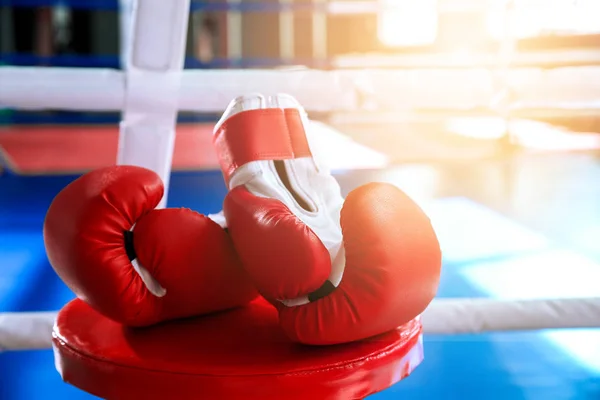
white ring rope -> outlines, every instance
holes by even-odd
[[[186,70],[181,73],[181,83],[177,97],[179,111],[216,113],[224,111],[231,99],[241,95],[255,92],[272,93],[287,93],[293,96],[311,112],[359,111],[366,103],[392,107],[459,110],[489,106],[496,93],[493,71],[482,69],[416,69],[412,67],[392,69],[367,68],[361,70],[338,70],[326,71],[300,68],[277,70]],[[109,69],[14,67],[0,66],[0,107],[34,110],[120,111],[126,107],[143,107],[147,104],[132,104],[133,100],[145,102],[156,94],[152,85],[148,84],[143,94],[126,102],[128,88],[125,72]],[[578,109],[598,110],[600,106],[600,69],[593,67],[577,67],[576,72],[569,68],[544,71],[533,69],[516,69],[506,71],[507,85],[515,96],[512,107],[523,108]],[[362,61],[348,59],[354,64]],[[384,57],[379,63],[386,62]]]
[[[27,350],[46,349],[51,347],[51,336],[56,316],[56,312],[26,312],[22,313],[0,313],[0,352],[4,350]]]
[[[475,298],[467,299],[442,298],[434,300],[421,316],[425,334],[444,334],[448,335],[505,331],[519,331],[551,329],[600,328],[600,298],[574,298],[535,300],[504,300]],[[0,313],[0,350],[30,350],[51,348],[51,334],[56,316],[56,312],[34,312],[30,313]]]
[[[422,316],[422,321],[425,333],[434,334],[455,334],[506,331],[578,328],[600,328],[600,298],[573,298],[530,300],[504,300],[473,298],[466,299],[443,298],[434,300]]]

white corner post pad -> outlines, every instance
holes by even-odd
[[[160,176],[165,186],[165,194],[158,207],[165,207],[167,198],[174,146],[180,82],[184,63],[190,0],[135,0],[122,2],[128,7],[129,23],[125,20],[126,32],[123,36],[128,41],[124,44],[125,98],[120,131],[117,164],[137,165],[152,170]]]

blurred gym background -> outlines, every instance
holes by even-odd
[[[311,68],[346,71],[360,92],[360,106],[355,110],[309,113],[322,129],[323,147],[345,192],[368,181],[384,181],[396,184],[421,202],[436,225],[444,251],[444,270],[439,297],[546,298],[600,296],[600,0],[396,0],[328,2],[323,0],[192,1],[185,69]],[[0,103],[0,312],[55,310],[74,297],[52,271],[45,256],[41,229],[46,209],[59,190],[84,171],[116,163],[119,114],[110,112],[32,111],[3,108]],[[508,399],[600,399],[600,331],[583,330],[426,337],[426,360],[411,377],[373,398]],[[121,5],[117,0],[0,0],[0,65],[121,69],[123,35]],[[219,114],[180,113],[168,206],[187,206],[205,213],[219,211],[225,190],[210,143],[210,131]],[[83,398],[92,397],[63,384],[54,368],[51,351],[0,352],[0,399]],[[336,13],[336,4],[375,9],[378,2],[394,6],[394,10]]]

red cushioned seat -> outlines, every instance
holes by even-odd
[[[421,362],[423,357],[420,322],[416,320],[397,330],[362,342],[336,346],[310,347],[290,342],[278,328],[276,311],[263,300],[256,300],[247,307],[203,317],[166,323],[149,328],[137,329],[127,328],[100,315],[80,300],[73,300],[59,312],[53,335],[53,341],[57,367],[65,381],[87,392],[106,399],[308,399],[312,400],[333,399],[339,400],[360,399],[387,388],[405,377]]]

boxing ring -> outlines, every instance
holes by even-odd
[[[127,27],[125,37],[124,68],[120,70],[100,69],[14,67],[0,66],[0,106],[25,110],[119,111],[123,117],[120,124],[118,164],[138,165],[156,171],[168,187],[171,172],[177,113],[181,111],[206,112],[222,112],[232,98],[250,92],[277,93],[284,92],[293,95],[311,112],[351,114],[355,110],[370,110],[368,95],[374,92],[387,80],[392,80],[398,72],[366,68],[359,70],[349,60],[339,62],[339,70],[318,70],[303,67],[277,70],[184,70],[184,47],[191,0],[146,0],[134,2],[123,1],[123,26]],[[600,328],[600,298],[549,298],[544,300],[464,298],[445,299],[441,298],[433,301],[421,317],[424,334],[455,334],[571,328]],[[53,312],[23,312],[19,313],[0,313],[0,351],[42,349],[52,348],[52,333],[57,314]],[[317,2],[308,6],[299,6],[313,11],[316,25],[324,13],[349,14],[382,11],[374,2]],[[230,11],[234,20],[236,13],[252,10],[252,6],[232,1],[225,4],[204,6]],[[473,93],[465,95],[467,104],[486,103],[490,97],[503,97],[496,87],[490,87],[488,92],[479,95],[473,100]],[[508,75],[507,67],[512,61],[509,47],[499,56],[504,62],[501,73]],[[294,7],[279,4],[276,9],[292,12]],[[505,116],[512,108],[505,105],[498,112]],[[599,60],[586,60],[592,66]],[[166,204],[166,194],[160,206]],[[324,50],[316,48],[317,54]]]

